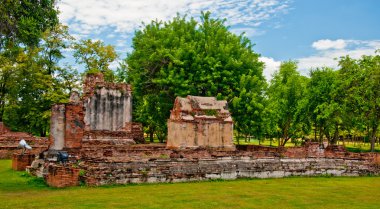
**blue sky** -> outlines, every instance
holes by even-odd
[[[58,6],[61,12],[60,16],[61,22],[69,26],[71,34],[77,39],[99,39],[116,47],[121,59],[125,57],[127,52],[131,52],[131,41],[134,31],[142,27],[142,22],[149,22],[153,19],[169,20],[175,16],[177,12],[198,18],[202,11],[211,11],[214,17],[221,18],[227,18],[227,24],[231,27],[231,31],[238,34],[245,31],[247,36],[255,44],[254,51],[261,53],[261,60],[267,64],[263,74],[269,79],[271,74],[278,69],[279,64],[283,61],[291,59],[299,61],[299,71],[306,76],[310,68],[326,66],[335,68],[338,62],[334,59],[346,55],[357,58],[364,54],[369,55],[374,53],[376,49],[380,49],[380,28],[378,22],[380,18],[380,1],[376,0],[177,0],[173,1],[161,0],[112,0],[108,1],[98,0],[61,0]],[[73,62],[68,53],[68,62]],[[111,67],[117,66],[117,61]]]

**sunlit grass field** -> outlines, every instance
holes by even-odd
[[[150,184],[98,187],[78,187],[59,189],[49,188],[41,180],[27,175],[23,172],[11,171],[11,160],[0,160],[0,208],[149,208],[192,208],[196,209],[201,208],[293,208],[380,208],[380,177],[358,177],[354,178],[344,177],[313,177],[273,179],[245,179],[230,181],[218,181],[166,184]]]

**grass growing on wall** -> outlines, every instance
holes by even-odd
[[[380,208],[379,196],[380,192],[380,177],[358,177],[354,178],[344,177],[329,177],[266,179],[244,179],[232,181],[216,181],[189,183],[163,184],[149,184],[118,186],[96,187],[78,187],[59,189],[49,188],[41,181],[32,177],[28,177],[22,172],[11,171],[11,160],[0,160],[0,208],[197,208],[304,208]]]

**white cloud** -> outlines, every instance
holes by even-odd
[[[319,40],[313,43],[312,46],[314,48],[318,50],[336,49],[344,49],[346,46],[346,41],[342,39],[335,40],[323,39],[324,40]]]
[[[109,68],[114,71],[116,71],[119,66],[119,63],[122,61],[119,59],[116,60],[110,63]]]
[[[339,58],[347,55],[353,58],[357,59],[364,55],[374,55],[376,49],[380,49],[380,40],[347,40],[339,39],[335,41],[330,40],[326,39],[327,40],[320,40],[313,43],[311,47],[317,48],[316,45],[319,47],[317,53],[313,55],[307,57],[303,57],[298,59],[299,63],[298,64],[299,71],[304,75],[308,75],[310,69],[320,67],[325,67],[338,68],[338,60]]]
[[[315,54],[305,57],[301,57],[297,59],[298,63],[298,71],[303,75],[308,76],[310,69],[314,69],[319,67],[323,67],[338,68],[338,64],[339,58],[347,55],[354,59],[358,59],[365,55],[374,55],[376,50],[380,48],[380,40],[349,40],[339,39],[338,38],[339,42],[327,39],[323,40],[319,40],[312,43],[312,47],[315,48],[315,45],[318,45],[319,49]],[[263,73],[267,80],[271,79],[274,72],[278,70],[281,63],[281,61],[270,57],[260,57],[260,61],[265,62],[265,68]],[[326,44],[324,48],[323,48],[321,43],[335,43],[333,44]],[[331,47],[326,47],[329,45]]]
[[[281,61],[277,61],[270,57],[260,57],[259,60],[265,63],[265,67],[263,73],[266,79],[269,80],[271,79],[274,72],[278,70],[281,63]]]
[[[123,33],[131,33],[140,26],[142,22],[149,22],[156,19],[161,20],[168,20],[175,16],[177,12],[191,16],[199,16],[201,11],[211,11],[214,17],[227,18],[227,25],[239,25],[245,27],[257,27],[265,21],[274,17],[280,14],[286,13],[289,7],[289,1],[273,0],[248,0],[244,1],[238,0],[225,0],[221,1],[215,0],[178,0],[174,1],[158,0],[114,0],[110,1],[98,0],[87,0],[83,1],[71,0],[63,0],[58,3],[60,11],[60,20],[64,23],[70,26],[74,33],[85,34],[94,34],[98,33],[106,28],[113,28],[116,32]]]
[[[241,27],[237,28],[234,28],[230,29],[231,32],[237,34],[235,35],[239,35],[243,33],[244,32],[246,37],[260,36],[265,34],[265,31],[250,27]]]

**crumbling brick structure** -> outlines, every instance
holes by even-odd
[[[23,139],[34,149],[26,151],[30,154],[38,154],[47,149],[49,144],[47,138],[43,137],[36,137],[31,135],[31,134],[23,132],[14,132],[12,131],[1,122],[0,123],[0,159],[8,159],[12,158],[12,155],[17,152],[21,154],[21,150],[18,146],[21,139]]]
[[[26,167],[31,165],[34,159],[35,159],[35,155],[31,154],[18,154],[14,153],[12,159],[12,169],[18,171],[25,171]]]
[[[286,148],[282,147],[278,148],[248,145],[238,145],[237,150],[233,144],[233,122],[225,101],[218,101],[213,97],[201,97],[189,96],[185,98],[177,97],[168,124],[168,134],[167,145],[157,144],[146,144],[130,145],[142,137],[141,125],[133,123],[130,108],[131,102],[130,87],[125,84],[113,84],[104,82],[101,75],[96,74],[88,76],[84,85],[84,93],[81,98],[76,92],[71,95],[70,104],[59,104],[53,107],[52,121],[52,131],[53,147],[61,148],[68,150],[78,148],[77,157],[61,162],[50,157],[53,152],[49,152],[43,159],[36,160],[27,168],[30,173],[44,177],[49,185],[55,187],[77,186],[80,180],[89,185],[125,184],[130,183],[157,182],[173,182],[194,181],[212,179],[261,178],[293,176],[332,175],[345,176],[378,175],[380,171],[380,157],[372,153],[350,153],[339,147],[325,148],[317,143],[308,143],[303,147]]]
[[[126,144],[144,143],[143,132],[141,124],[132,122],[132,91],[130,85],[123,83],[113,83],[105,82],[102,74],[88,74],[84,82],[83,89],[83,93],[82,97],[76,92],[72,92],[69,103],[63,104],[57,104],[52,107],[51,126],[51,143],[50,150],[77,149],[82,147],[83,143],[94,140],[107,141],[111,141]]]
[[[233,121],[227,107],[227,101],[217,101],[215,97],[208,97],[188,96],[185,98],[177,97],[175,101],[174,106],[168,121],[168,130],[167,147],[172,149],[193,148],[197,148],[201,147],[228,150],[235,150],[235,147],[233,143]]]
[[[47,174],[45,178],[46,179],[46,183],[50,186],[60,188],[79,185],[79,175],[80,169],[68,166],[56,165],[52,164],[48,166],[47,170]]]

